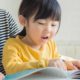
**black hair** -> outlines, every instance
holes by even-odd
[[[33,15],[36,13],[35,18],[34,16],[34,20],[40,19],[44,19],[51,18],[53,20],[55,20],[61,22],[61,9],[59,4],[57,0],[22,0],[19,10],[19,15],[23,15],[26,19],[28,19]]]
[[[36,13],[35,18],[35,20],[40,19],[45,19],[50,17],[51,18],[55,20],[59,20],[57,21],[61,20],[61,10],[60,6],[57,1],[58,0],[22,0],[19,10],[19,15],[22,15],[27,19],[30,17],[35,13]]]

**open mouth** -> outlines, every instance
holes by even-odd
[[[50,37],[47,36],[46,37],[42,37],[42,39],[46,40]]]

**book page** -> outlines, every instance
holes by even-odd
[[[32,79],[37,80],[42,80],[43,78],[43,80],[56,79],[61,79],[59,78],[63,79],[68,77],[66,73],[64,73],[66,72],[57,68],[49,67],[47,68],[45,68],[32,74],[28,76],[26,76],[22,78],[18,79],[19,80],[26,80],[27,79],[34,80]]]
[[[66,71],[58,68],[52,67],[48,67],[44,68],[41,68],[37,69],[25,70],[20,72],[14,73],[16,74],[7,75],[5,76],[5,80],[54,80],[52,79],[56,80],[60,79],[59,80],[61,79],[62,80],[68,79],[66,80],[73,80],[71,79],[75,77],[76,74],[76,78],[79,78],[80,80],[80,71],[72,70],[74,71]]]
[[[75,79],[80,79],[80,70],[74,70],[71,75],[72,78]]]

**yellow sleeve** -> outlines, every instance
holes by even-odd
[[[45,65],[46,61],[44,60],[37,61],[33,61],[23,62],[21,58],[20,58],[18,54],[19,53],[19,49],[18,51],[14,42],[13,44],[13,42],[9,40],[4,47],[3,52],[3,57],[2,61],[4,68],[6,72],[6,74],[12,74],[23,70],[37,68],[41,67],[45,67]]]

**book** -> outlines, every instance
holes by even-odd
[[[54,67],[47,67],[45,68],[41,68],[37,69],[25,70],[20,72],[14,73],[16,74],[6,75],[4,79],[5,80],[59,80],[57,79],[61,80],[59,79],[63,80],[68,79],[69,80],[70,79],[71,80],[73,73],[77,72],[75,71],[71,71],[67,72],[69,71],[63,71],[65,70]]]
[[[74,70],[71,75],[72,78],[75,79],[79,79],[80,80],[80,70]]]

